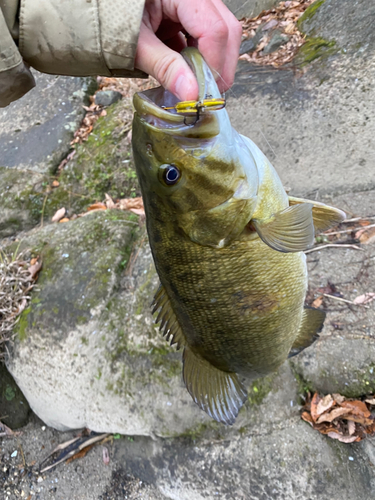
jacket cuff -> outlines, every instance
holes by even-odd
[[[24,59],[33,67],[45,73],[81,76],[97,75],[112,76],[137,76],[129,72],[134,70],[134,61],[144,4],[144,0],[82,0],[22,0],[20,14],[19,49]],[[140,76],[145,74],[136,71]]]

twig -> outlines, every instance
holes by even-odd
[[[347,233],[355,232],[359,230],[361,230],[366,231],[367,229],[375,227],[375,224],[373,224],[366,226],[362,226],[350,229],[333,232],[325,232],[324,234],[328,235],[327,236],[340,234]]]
[[[44,217],[44,213],[46,201],[48,197],[48,193],[47,193],[44,198],[43,203],[41,217],[41,228],[43,228]]]
[[[352,301],[347,300],[340,297],[334,296],[329,294],[323,293],[322,295],[325,297],[329,298],[342,302],[349,304],[359,306],[357,305],[362,305],[366,308],[370,307],[363,304],[358,304]]]
[[[306,254],[310,253],[326,248],[334,247],[335,248],[342,248],[342,247],[346,248],[350,248],[363,251],[365,250],[356,245],[350,244],[327,244],[317,247],[313,248],[304,252]]]
[[[359,221],[364,220],[368,220],[375,219],[375,216],[371,216],[367,217],[360,217],[349,219],[347,219],[341,222],[342,223],[350,223]]]

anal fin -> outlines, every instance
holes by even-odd
[[[247,393],[245,388],[238,378],[237,374],[222,371],[216,368],[210,363],[204,359],[196,355],[186,346],[183,355],[183,378],[187,389],[196,404],[210,416],[219,422],[229,425],[234,423],[239,411],[247,397]]]
[[[289,196],[289,202],[290,206],[293,206],[299,204],[309,203],[313,205],[312,210],[312,214],[314,226],[317,232],[321,232],[326,230],[340,223],[346,218],[346,214],[341,210],[322,203]]]
[[[286,253],[289,252],[299,252],[305,250],[314,243],[314,227],[312,217],[312,204],[306,203],[288,207],[282,211],[275,213],[271,217],[264,219],[252,219],[252,222],[260,238],[269,246],[275,250]]]
[[[174,312],[165,288],[160,283],[160,285],[155,295],[152,305],[151,304],[153,314],[158,312],[155,322],[156,324],[160,323],[159,329],[170,345],[178,344],[176,347],[178,351],[181,346],[185,346],[185,338],[176,316]]]
[[[298,354],[307,347],[308,347],[312,344],[319,338],[319,334],[323,327],[324,320],[326,315],[322,310],[308,307],[304,309],[301,323],[298,335],[291,349],[288,358],[292,357]]]

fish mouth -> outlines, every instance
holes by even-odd
[[[150,126],[158,129],[183,128],[194,126],[198,121],[199,116],[195,110],[188,113],[178,113],[175,108],[176,104],[180,102],[177,97],[167,90],[162,87],[158,87],[134,94],[133,103],[136,112],[144,122]],[[199,89],[198,101],[202,101],[207,98],[222,98],[211,71],[207,64],[198,50],[192,47],[187,47],[181,53],[197,78]],[[217,111],[204,111],[205,117],[211,116]],[[193,117],[197,117],[196,121]]]

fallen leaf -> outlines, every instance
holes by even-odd
[[[366,304],[374,300],[375,300],[375,293],[371,292],[369,292],[355,298],[353,301],[354,304]]]
[[[288,34],[292,34],[295,30],[295,24],[293,22],[289,22],[285,27],[284,31]]]
[[[370,404],[371,405],[375,405],[375,398],[371,398],[373,399],[366,399],[365,402]]]
[[[110,459],[109,452],[107,447],[103,446],[103,450],[102,448],[103,454],[103,463],[106,465],[108,465],[110,461]]]
[[[106,210],[107,208],[107,206],[103,203],[99,202],[91,205],[87,208],[87,211],[98,210]]]
[[[51,186],[55,188],[59,186],[60,185],[59,181],[55,180],[54,179],[51,185],[53,185]]]
[[[361,244],[370,244],[375,242],[375,227],[373,227],[369,229],[363,229],[359,231],[355,234],[355,238],[359,240]]]
[[[31,275],[31,276],[34,280],[36,276],[42,267],[42,262],[41,260],[37,260],[29,266],[28,270]],[[36,259],[31,259],[34,260]]]
[[[368,417],[372,414],[371,413],[364,402],[356,400],[354,401],[346,400],[341,403],[341,406],[345,408],[350,409],[352,413],[358,415],[362,417]]]
[[[335,419],[341,416],[349,414],[350,412],[351,411],[346,408],[337,408],[328,413],[324,414],[320,416],[316,422],[317,423],[319,424],[325,422],[331,422]]]
[[[330,438],[335,439],[341,441],[339,442],[347,443],[351,443],[362,440],[359,437],[355,436],[345,436],[335,432],[330,432],[327,434]]]
[[[60,220],[59,223],[64,223],[69,221],[71,219],[67,218],[64,218]]]
[[[333,396],[334,401],[340,404],[344,401],[345,401],[345,397],[339,394],[335,393],[331,396]]]
[[[355,432],[356,429],[355,422],[351,421],[348,421],[348,431],[350,436],[352,436]]]
[[[111,197],[106,193],[105,194],[106,201],[105,202],[107,209],[112,209],[116,207],[116,205]]]
[[[312,399],[311,404],[311,408],[310,413],[315,423],[318,417],[317,409],[319,402],[321,399],[318,393],[315,393]]]
[[[266,31],[271,29],[275,27],[279,24],[277,20],[275,19],[271,19],[270,21],[265,24],[262,28],[262,31]]]
[[[64,207],[57,210],[52,218],[52,222],[57,222],[61,220],[65,215],[66,211],[66,210]]]
[[[137,215],[141,216],[145,216],[145,212],[144,209],[141,209],[131,208],[130,211]]]
[[[317,410],[316,408],[317,414],[318,416],[322,415],[325,412],[331,408],[335,403],[335,402],[333,398],[330,394],[327,394],[322,400],[321,399],[317,405]]]
[[[320,296],[314,300],[311,305],[311,307],[315,308],[319,308],[322,304],[323,300],[323,296]]]

